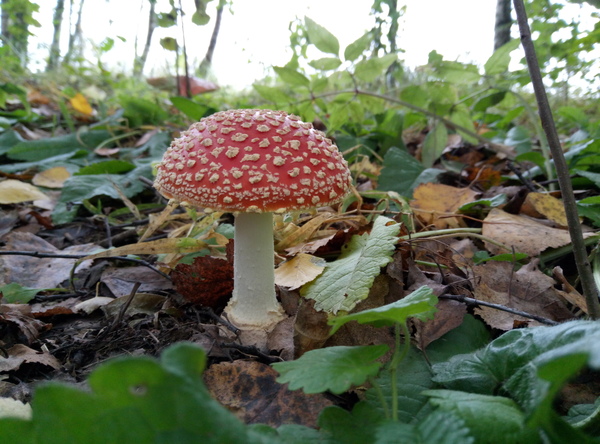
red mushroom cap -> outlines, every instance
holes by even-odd
[[[313,128],[312,124],[303,122],[296,116],[280,111],[247,109],[218,112],[195,123],[172,142],[158,166],[158,171],[154,186],[163,195],[197,207],[230,212],[281,212],[325,206],[339,202],[348,192],[351,182],[351,177],[347,163],[338,149],[322,132]]]

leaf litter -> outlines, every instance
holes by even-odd
[[[14,283],[39,290],[30,303],[12,304],[0,300],[0,343],[7,354],[0,363],[0,378],[9,381],[0,394],[6,394],[20,384],[32,385],[43,379],[82,381],[101,362],[120,355],[157,355],[173,342],[188,340],[200,344],[207,352],[210,364],[203,378],[212,394],[246,423],[265,423],[274,426],[291,422],[315,427],[317,414],[326,406],[357,402],[351,396],[338,399],[292,391],[275,381],[277,373],[267,364],[288,360],[322,347],[394,345],[389,330],[350,322],[330,337],[329,317],[337,312],[352,313],[399,301],[412,290],[427,284],[439,299],[432,321],[411,320],[415,343],[421,350],[462,324],[467,314],[478,316],[495,332],[541,324],[523,314],[531,313],[552,323],[576,318],[586,307],[572,280],[573,270],[568,262],[555,267],[553,276],[541,271],[538,257],[544,252],[571,244],[559,199],[546,193],[526,193],[522,203],[493,201],[497,195],[517,196],[514,185],[501,184],[502,161],[458,142],[444,151],[445,159],[466,162],[465,178],[455,177],[447,183],[426,183],[416,186],[405,213],[399,212],[394,189],[373,198],[380,169],[387,184],[393,181],[389,167],[373,169],[360,189],[366,198],[347,215],[328,208],[318,214],[285,221],[275,227],[278,293],[289,317],[270,335],[268,350],[255,350],[236,341],[236,328],[219,315],[232,291],[232,242],[216,229],[231,222],[227,215],[183,212],[171,205],[159,205],[144,211],[134,193],[110,192],[106,207],[90,217],[55,226],[45,221],[30,201],[47,197],[27,182],[49,189],[60,189],[69,179],[70,171],[58,166],[19,181],[15,191],[0,191],[0,198],[5,199],[0,226],[4,253],[11,251],[31,252],[31,256],[1,254],[0,261],[2,284]],[[526,261],[500,260],[498,255],[526,253]],[[149,131],[135,146],[142,147],[158,134]],[[121,150],[104,148],[100,156],[118,156]],[[388,219],[367,212],[386,207]],[[84,114],[88,113],[83,100],[71,104]],[[30,390],[24,390],[21,401],[29,401]],[[420,229],[407,231],[406,222]],[[36,251],[53,257],[35,257]]]

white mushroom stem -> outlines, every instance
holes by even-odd
[[[236,215],[235,224],[234,247],[234,285],[233,296],[225,311],[230,321],[242,330],[262,330],[269,331],[280,321],[284,318],[283,310],[276,298],[274,279],[274,254],[273,221],[272,213],[240,213]]]

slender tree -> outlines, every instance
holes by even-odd
[[[70,34],[69,38],[68,49],[66,54],[63,60],[67,63],[71,62],[75,55],[81,55],[83,51],[83,40],[82,17],[82,13],[84,4],[84,0],[80,0],[79,7],[77,14],[77,18],[74,29]],[[71,3],[70,20],[72,19],[72,15],[73,1]]]
[[[64,6],[64,0],[58,0],[54,11],[53,22],[53,35],[46,71],[51,71],[57,67],[60,59],[60,37],[63,20]]]
[[[204,58],[200,64],[198,69],[198,73],[202,76],[206,76],[210,70],[215,49],[220,29],[223,11],[226,4],[226,0],[220,0],[219,5],[217,6],[215,22],[213,30],[207,51]]]
[[[496,50],[511,40],[511,26],[513,22],[511,15],[512,8],[511,5],[511,0],[497,0],[495,21],[494,38],[494,50]]]
[[[40,25],[33,17],[33,13],[39,9],[38,5],[29,0],[1,0],[0,7],[2,11],[0,21],[1,30],[0,37],[3,46],[10,48],[10,52],[18,58],[21,67],[25,67],[28,59],[28,39],[31,34],[30,30],[30,26],[34,26],[39,27]]]
[[[148,29],[146,35],[146,39],[144,47],[142,54],[139,57],[136,50],[136,54],[133,71],[134,76],[140,76],[143,72],[148,56],[151,45],[153,33],[157,25],[156,0],[149,0],[150,6],[148,17]]]

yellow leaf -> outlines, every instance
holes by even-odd
[[[568,225],[565,210],[562,201],[549,194],[541,193],[529,193],[526,198],[521,208],[521,213],[537,218],[545,218],[553,222],[562,227],[567,227]]]
[[[64,167],[54,167],[36,174],[32,180],[33,184],[38,186],[42,186],[48,188],[62,188],[66,180],[71,176],[68,170]]]
[[[44,200],[48,197],[36,187],[30,184],[15,180],[10,179],[0,182],[0,204],[11,204],[37,200]]]
[[[410,202],[410,205],[416,215],[427,225],[434,225],[437,229],[452,228],[456,228],[464,226],[463,220],[455,217],[447,217],[454,214],[463,205],[477,199],[478,193],[468,188],[457,188],[441,184],[429,183],[425,183],[418,186],[413,193],[414,200]]]
[[[291,290],[301,287],[304,284],[313,280],[323,272],[326,264],[325,260],[305,253],[301,253],[293,258],[281,264],[275,271],[275,283],[279,286],[287,287]]]
[[[85,115],[89,116],[93,114],[93,109],[86,99],[81,93],[77,93],[75,96],[70,99],[70,103],[75,110]]]

